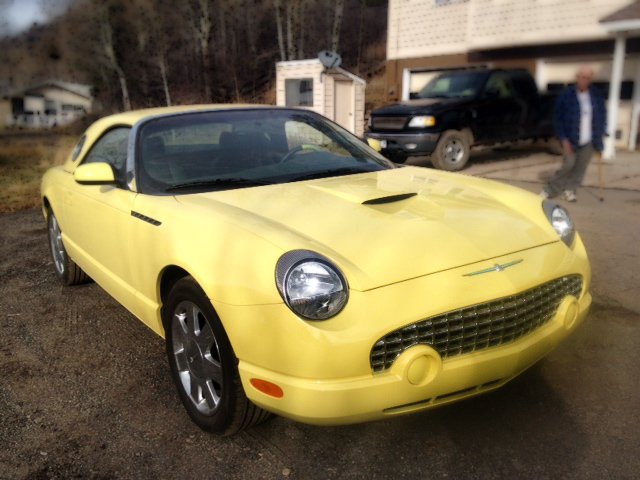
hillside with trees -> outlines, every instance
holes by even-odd
[[[0,39],[0,83],[6,90],[20,88],[51,79],[91,84],[97,102],[105,112],[174,104],[221,102],[274,102],[275,61],[314,58],[320,50],[331,49],[342,54],[344,67],[368,79],[381,70],[385,57],[387,2],[382,0],[188,0],[177,2],[165,0],[72,0],[66,10],[46,24],[33,26],[21,34]]]

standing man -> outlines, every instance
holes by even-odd
[[[563,165],[551,178],[540,194],[544,198],[552,198],[563,192],[564,199],[570,202],[576,202],[576,188],[581,185],[588,165],[595,151],[600,155],[603,150],[603,138],[606,134],[606,111],[604,99],[600,93],[591,86],[593,71],[589,66],[582,66],[576,75],[576,86],[571,86],[564,90],[557,99],[554,116],[554,123],[556,134],[562,144],[563,152]]]

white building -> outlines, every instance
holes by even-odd
[[[534,75],[541,90],[558,90],[573,82],[576,71],[580,64],[588,63],[594,67],[596,84],[609,96],[609,125],[615,125],[607,147],[608,156],[613,156],[614,137],[617,145],[635,149],[637,142],[637,120],[640,113],[640,2],[627,0],[389,0],[387,52],[386,93],[388,100],[407,99],[424,85],[438,70],[471,66],[504,67],[525,67]]]
[[[1,120],[5,126],[11,126],[35,128],[47,128],[67,124],[91,111],[93,101],[90,92],[91,86],[57,81],[52,81],[8,94],[3,100],[4,107],[0,109],[3,114]]]

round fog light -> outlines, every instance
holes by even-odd
[[[431,362],[429,358],[425,356],[420,356],[413,361],[409,366],[407,370],[407,379],[410,383],[414,385],[418,385],[424,382],[427,378],[430,370]]]
[[[579,314],[579,304],[577,299],[573,296],[567,296],[562,302],[558,310],[559,318],[563,323],[566,329],[569,330],[574,326]]]
[[[436,350],[429,346],[421,344],[410,347],[397,358],[392,367],[392,372],[401,378],[405,379],[410,384],[416,386],[423,386],[433,381],[442,369],[442,359]]]

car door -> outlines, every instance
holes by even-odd
[[[524,107],[522,100],[516,95],[508,73],[504,71],[496,71],[491,74],[484,87],[476,114],[482,140],[488,142],[492,141],[511,140],[517,138],[520,127],[523,121]]]
[[[121,303],[129,305],[135,294],[132,285],[131,248],[131,212],[136,193],[128,189],[125,180],[125,173],[130,127],[116,127],[107,131],[96,141],[80,164],[103,162],[112,166],[116,180],[116,185],[86,185],[76,184],[65,193],[65,212],[68,219],[65,236],[71,243],[77,257],[76,262],[97,282]]]
[[[540,100],[540,96],[535,82],[529,73],[525,71],[517,71],[512,75],[511,79],[516,97],[520,100],[523,106],[523,110],[517,133],[519,138],[524,138],[536,136],[542,119],[541,115],[542,107]]]

